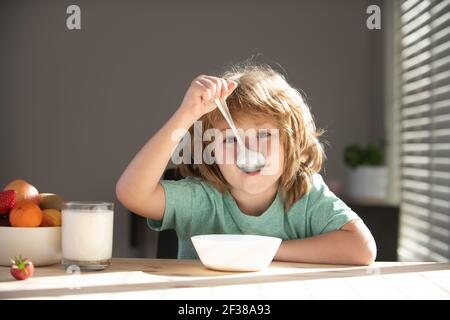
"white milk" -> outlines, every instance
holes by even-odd
[[[95,210],[89,211],[68,209],[64,209],[62,213],[62,246],[63,258],[75,261],[98,261],[111,259],[112,255],[113,229],[113,210]]]

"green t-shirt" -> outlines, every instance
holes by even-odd
[[[294,203],[292,207],[285,213],[281,196],[278,194],[273,202],[267,210],[259,216],[250,216],[241,212],[232,196],[228,193],[221,193],[210,184],[204,181],[192,178],[188,178],[178,181],[160,181],[165,191],[166,203],[163,221],[148,220],[148,225],[153,229],[159,231],[167,229],[175,229],[179,240],[178,259],[199,259],[190,238],[195,235],[206,234],[247,234],[271,236],[278,237],[284,240],[289,240],[309,237],[340,229],[345,224],[351,220],[360,218],[346,204],[331,192],[319,174],[314,174],[313,179],[313,184],[310,191]]]

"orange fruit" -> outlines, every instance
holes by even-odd
[[[11,226],[16,227],[39,227],[41,223],[43,218],[43,214],[39,206],[31,201],[24,201],[17,204],[12,208],[10,212],[9,219]]]

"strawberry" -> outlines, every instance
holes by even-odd
[[[31,261],[30,261],[26,258],[24,259],[20,254],[19,256],[14,258],[15,259],[11,259],[12,265],[10,269],[10,272],[13,277],[18,280],[24,280],[33,275],[34,270],[34,266]]]
[[[5,191],[0,191],[0,214],[8,214],[9,212],[14,206],[16,202],[17,192],[14,190],[7,190]]]

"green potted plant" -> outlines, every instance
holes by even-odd
[[[384,164],[384,149],[382,144],[373,144],[371,143],[365,146],[354,144],[347,146],[344,151],[344,161],[349,168],[349,175],[348,196],[352,199],[367,202],[382,202],[386,200],[387,194],[387,180],[388,176],[387,168]]]

